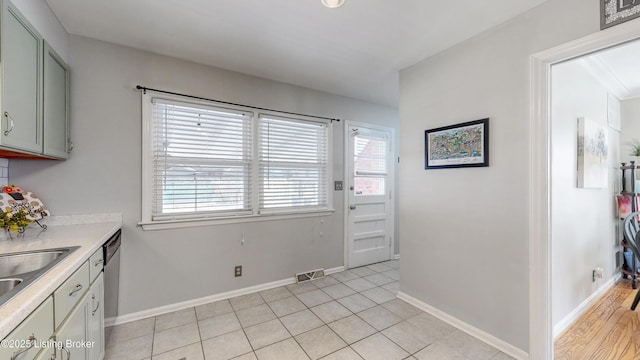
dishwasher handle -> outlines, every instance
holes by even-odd
[[[106,265],[119,249],[121,244],[121,229],[118,229],[115,234],[111,236],[103,246],[104,258],[104,264]]]

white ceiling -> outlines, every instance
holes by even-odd
[[[640,97],[640,57],[640,40],[604,50],[589,56],[585,60],[586,64],[590,67],[591,71],[604,83],[607,88],[617,96],[620,100],[624,100],[633,98]]]
[[[65,28],[70,33],[124,45],[270,79],[387,105],[398,106],[398,71],[530,9],[547,0],[455,0],[348,0],[342,7],[335,9],[324,8],[317,0],[46,0]]]

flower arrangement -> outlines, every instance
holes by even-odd
[[[27,217],[31,214],[24,206],[18,204],[15,206],[6,208],[4,211],[0,210],[0,227],[15,233],[22,233],[26,227],[35,221]],[[23,191],[16,184],[9,184],[9,185],[2,187],[2,192],[10,195],[14,200],[23,200],[24,198],[22,195]]]
[[[4,228],[9,231],[16,233],[20,233],[24,231],[24,228],[33,222],[33,220],[28,219],[27,216],[28,215],[26,211],[22,209],[15,211],[9,210],[4,211],[0,212],[0,227]]]

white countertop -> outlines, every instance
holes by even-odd
[[[72,216],[47,219],[48,230],[42,232],[35,223],[27,228],[24,237],[7,240],[0,240],[0,254],[75,246],[81,246],[46,273],[0,307],[0,340],[7,335],[17,326],[51,294],[100,247],[113,234],[122,226],[122,220],[120,214],[109,214],[96,216]]]

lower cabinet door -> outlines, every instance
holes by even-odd
[[[86,301],[80,301],[80,302],[67,319],[58,329],[55,336],[56,341],[60,349],[57,352],[57,360],[68,360],[70,355],[70,360],[87,360],[86,354],[87,346],[85,334],[86,314]]]
[[[3,343],[0,347],[0,359],[31,360],[40,352],[41,343],[49,339],[53,331],[53,300],[50,296],[18,326],[10,335],[5,338]]]
[[[87,310],[87,360],[102,360],[104,357],[105,346],[104,341],[104,307],[103,309],[104,299],[103,290],[104,286],[102,273],[101,272],[95,281],[91,286],[88,293],[86,302]]]

